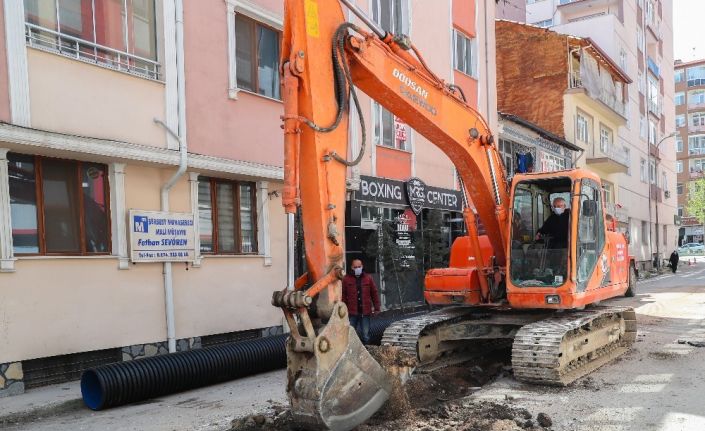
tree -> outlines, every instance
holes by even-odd
[[[696,218],[701,224],[705,224],[705,178],[701,178],[689,184],[689,192],[687,206],[687,211],[689,215]]]

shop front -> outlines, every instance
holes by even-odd
[[[349,264],[354,259],[362,259],[366,271],[372,275],[380,288],[384,308],[395,308],[423,302],[423,280],[425,271],[431,268],[447,266],[450,246],[454,239],[464,233],[464,223],[462,217],[462,195],[460,191],[429,186],[420,179],[414,178],[404,181],[360,175],[360,188],[352,193],[347,205],[346,218],[346,260]]]

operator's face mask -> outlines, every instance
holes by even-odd
[[[562,215],[564,213],[565,209],[565,208],[556,207],[555,209],[554,207],[554,213],[557,215]]]
[[[361,267],[355,267],[357,268],[353,268],[354,274],[356,276],[360,276],[362,273],[363,268]]]

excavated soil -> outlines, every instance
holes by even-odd
[[[550,418],[544,415],[533,417],[529,411],[494,402],[478,401],[468,397],[482,386],[500,376],[510,373],[508,351],[499,351],[485,357],[476,358],[469,362],[450,366],[426,373],[417,372],[409,376],[404,369],[415,364],[413,360],[396,351],[370,349],[371,353],[387,370],[392,369],[401,377],[395,384],[390,400],[366,423],[357,427],[355,431],[367,431],[378,430],[387,431],[410,430],[431,431],[452,430],[495,431],[541,430],[550,427]],[[282,431],[295,430],[288,407],[280,404],[272,404],[268,412],[233,420],[231,429],[242,431]]]

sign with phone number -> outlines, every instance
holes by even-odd
[[[131,257],[131,262],[189,262],[195,260],[195,241],[194,216],[190,213],[178,213],[134,210],[129,210]]]

